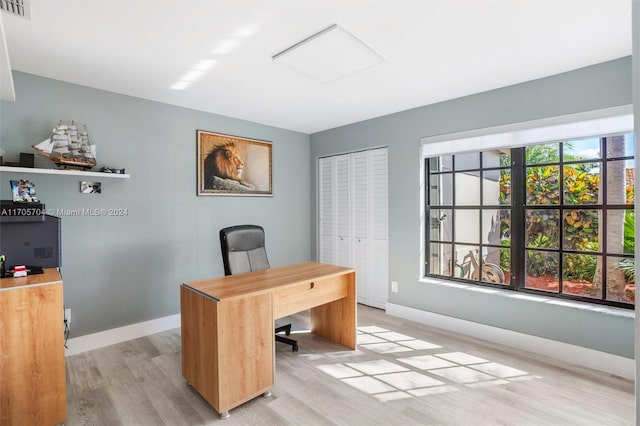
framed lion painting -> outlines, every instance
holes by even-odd
[[[197,130],[197,195],[268,196],[272,196],[272,142],[239,137],[205,131]]]

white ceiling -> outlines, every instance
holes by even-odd
[[[206,0],[31,0],[31,20],[3,14],[11,69],[119,93],[309,133],[567,71],[631,54],[631,0]],[[272,60],[273,55],[336,22],[386,58],[383,63],[328,83],[321,83]],[[186,90],[175,90],[170,87],[203,60],[218,61]]]

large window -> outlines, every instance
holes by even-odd
[[[635,261],[634,160],[634,141],[632,133],[605,137],[580,139],[508,149],[498,149],[425,158],[426,202],[426,275],[572,299],[619,306],[632,307],[635,299]]]

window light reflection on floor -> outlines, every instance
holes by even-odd
[[[476,388],[508,384],[514,382],[541,378],[524,371],[461,352],[448,352],[442,346],[421,340],[376,326],[363,326],[358,328],[357,341],[359,350],[371,351],[380,354],[394,354],[394,360],[383,359],[357,362],[349,362],[318,365],[321,371],[383,402],[406,398],[432,395],[460,390],[464,388]],[[407,352],[430,351],[426,355],[407,356]]]

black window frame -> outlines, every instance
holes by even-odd
[[[456,157],[462,154],[448,154],[424,158],[425,247],[424,270],[424,277],[449,280],[476,285],[594,304],[634,309],[636,303],[614,300],[607,300],[607,273],[609,257],[624,258],[634,258],[635,254],[624,253],[608,250],[607,243],[607,212],[614,210],[635,210],[634,204],[608,204],[607,172],[610,162],[634,160],[634,154],[608,158],[607,147],[607,140],[613,137],[630,135],[634,138],[632,133],[621,134],[536,144],[543,145],[557,142],[559,151],[558,161],[540,164],[526,164],[526,147],[504,148],[510,151],[510,167],[484,167],[483,155],[493,149],[477,150],[479,157],[479,168],[456,170]],[[478,244],[479,254],[486,247],[506,249],[504,246],[483,243],[482,217],[485,210],[510,209],[510,282],[499,284],[484,281],[478,276],[477,280],[455,277],[455,245],[465,243],[456,240],[455,221],[456,211],[470,209],[479,211]],[[526,254],[525,217],[526,211],[531,209],[542,210],[549,209],[558,210],[559,226],[558,247],[551,249],[535,249],[558,253],[558,293],[525,286],[525,264]],[[563,292],[563,254],[583,254],[601,256],[602,295],[598,298]],[[564,212],[572,210],[598,210],[600,214],[600,238],[598,251],[583,251],[563,247],[563,224]],[[602,195],[602,202],[593,204],[564,204],[565,165],[575,165],[584,163],[600,163],[600,178],[598,190]],[[559,166],[559,204],[526,204],[526,187],[527,167],[536,167],[543,165]],[[486,171],[494,171],[509,168],[511,185],[511,205],[494,204],[484,205],[483,176]],[[479,205],[456,205],[456,173],[470,173],[477,174],[480,179],[480,188]],[[564,161],[563,144],[580,141],[584,139],[599,139],[600,157],[592,159],[570,160]],[[431,243],[440,244],[450,244],[452,263],[449,268],[449,276],[430,273]],[[439,221],[431,215],[431,209],[444,210],[451,210],[451,241],[431,240],[431,225],[433,220]],[[451,204],[431,204],[432,188],[431,176],[451,175]],[[451,157],[451,170],[432,172],[430,165],[431,159],[439,159],[445,157]],[[482,263],[482,255],[478,261]]]

